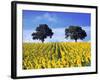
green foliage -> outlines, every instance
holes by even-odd
[[[77,43],[77,39],[79,39],[83,40],[87,35],[85,31],[86,30],[84,30],[79,26],[68,26],[70,27],[65,29],[65,34],[66,38],[70,37],[70,38],[75,40]]]
[[[39,27],[36,28],[36,32],[33,32],[32,35],[32,39],[35,40],[35,39],[40,40],[43,42],[45,41],[43,40],[49,36],[51,39],[53,34],[53,33],[51,29],[49,28],[47,24],[40,24]]]

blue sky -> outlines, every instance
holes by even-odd
[[[37,40],[32,40],[32,35],[31,37],[32,32],[34,32],[36,28],[39,24],[48,24],[49,27],[52,28],[52,29],[54,33],[53,38],[50,39],[50,38],[45,39],[45,42],[55,42],[59,41],[57,42],[64,41],[73,41],[69,39],[65,39],[65,28],[69,27],[71,25],[80,26],[86,31],[87,35],[87,37],[82,41],[90,41],[90,31],[91,21],[90,23],[91,19],[91,15],[88,13],[82,13],[66,12],[55,12],[41,11],[25,10],[23,10],[23,14],[22,18],[23,22],[22,21],[23,27],[23,41],[26,42],[41,42]],[[80,39],[79,41],[81,41]]]

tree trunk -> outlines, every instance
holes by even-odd
[[[75,42],[77,42],[77,39],[75,39]]]
[[[40,40],[42,41],[43,44],[44,42],[44,40]]]

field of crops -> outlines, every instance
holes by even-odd
[[[49,43],[23,43],[23,69],[37,69],[52,68],[60,68],[75,67],[79,67],[90,66],[91,64],[91,52],[90,54],[91,44],[88,42],[53,42]]]

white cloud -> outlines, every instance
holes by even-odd
[[[86,41],[89,42],[91,42],[91,40]]]
[[[65,39],[65,28],[55,28],[53,29],[52,27],[52,31],[54,32],[54,36],[53,34],[52,38],[47,37],[45,40],[45,42],[74,42],[74,40],[69,39],[71,38]],[[42,42],[39,40],[32,40],[32,35],[31,37],[32,32],[36,32],[33,30],[23,30],[23,41],[26,42]],[[86,32],[87,34],[87,38],[86,36],[85,41],[89,41],[90,43],[90,39],[88,39],[90,36],[90,27],[82,27],[82,30],[83,28]],[[83,42],[83,40],[78,40],[78,42]]]
[[[45,40],[45,42],[55,42],[68,41],[66,40],[64,34],[65,36],[64,29],[65,28],[58,28],[56,29],[52,29],[53,33],[54,31],[54,36],[53,34],[52,38],[47,37]],[[31,35],[33,31],[34,33],[34,30],[23,30],[23,42],[42,42],[39,40],[32,40],[32,36]]]
[[[23,30],[23,42],[40,42],[42,41],[34,40],[33,41],[31,34],[36,31],[32,30]]]
[[[56,20],[55,16],[48,14],[50,13],[46,13],[42,16],[49,21],[54,22],[56,22]]]
[[[23,41],[26,42],[31,42],[33,40],[31,38],[32,30],[23,30]]]
[[[41,15],[34,17],[36,18],[32,21],[36,21],[45,20],[52,22],[56,22],[57,21],[57,17],[56,16],[49,13],[44,13],[44,14],[40,16]]]
[[[91,27],[87,26],[82,26],[82,30],[83,29],[86,31],[90,31]]]
[[[88,26],[84,27],[83,25],[82,30],[83,28],[86,32],[87,34],[87,38],[86,36],[85,40],[90,41],[91,41],[91,27]]]
[[[51,39],[49,38],[46,39],[45,42],[59,42],[63,41],[63,42],[68,40],[65,39],[65,35],[64,31],[65,33],[65,28],[55,28],[57,29],[53,29],[51,30],[55,33],[54,34]]]

